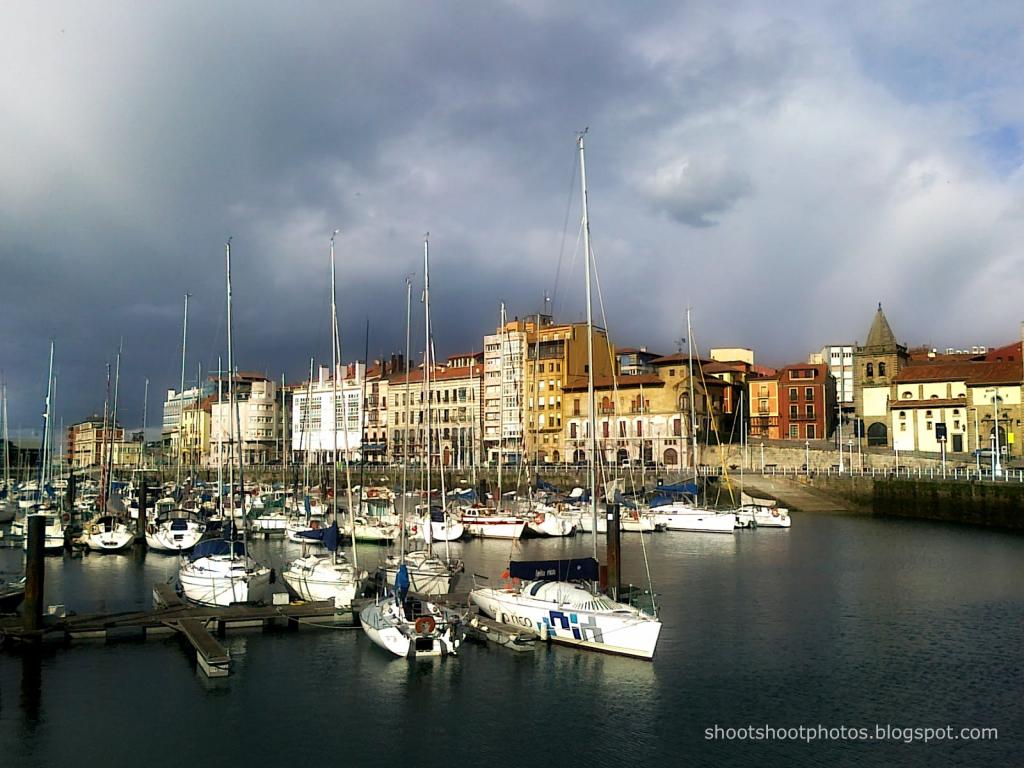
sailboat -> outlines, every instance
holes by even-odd
[[[402,531],[400,553],[386,558],[384,569],[387,585],[397,587],[400,572],[405,571],[411,591],[419,595],[440,595],[447,594],[464,568],[463,561],[451,558],[450,541],[457,537],[451,534],[462,533],[453,529],[448,523],[444,470],[443,465],[440,472],[441,490],[441,506],[434,509],[430,505],[432,424],[429,379],[433,349],[430,318],[429,289],[429,239],[424,239],[424,295],[425,346],[423,387],[426,413],[425,424],[427,439],[426,463],[427,517],[423,524],[423,536],[427,550],[407,553],[405,549],[404,520],[399,523]],[[436,515],[445,536],[446,558],[441,558],[435,554],[433,545],[434,519]],[[407,323],[410,313],[408,309],[409,297],[407,291]]]
[[[83,538],[86,545],[91,551],[110,552],[121,551],[131,546],[135,540],[135,534],[129,523],[130,518],[116,514],[105,514],[90,523],[85,529]],[[119,348],[117,356],[113,404],[109,429],[106,433],[107,453],[105,460],[104,489],[102,498],[106,501],[103,506],[105,511],[114,508],[112,496],[113,492],[113,445],[116,432],[121,351]],[[108,367],[108,390],[109,394],[109,365]]]
[[[498,588],[474,588],[469,597],[485,614],[503,623],[532,629],[556,642],[623,655],[649,659],[653,657],[662,625],[657,617],[635,607],[615,601],[588,588],[598,581],[597,535],[593,539],[594,556],[588,559],[510,563],[509,571],[510,583]],[[577,139],[580,164],[583,212],[582,220],[586,290],[588,366],[589,466],[590,500],[593,529],[597,531],[596,460],[596,420],[594,390],[593,329],[590,268],[592,255],[589,229],[583,133]]]
[[[408,567],[403,563],[397,574],[394,595],[379,597],[376,602],[366,605],[360,612],[360,624],[370,640],[397,657],[416,658],[455,655],[461,645],[464,632],[462,618],[433,603],[408,597],[409,582]]]
[[[230,526],[230,539],[213,539],[200,542],[187,557],[183,557],[179,564],[178,579],[183,594],[190,601],[204,605],[226,606],[234,603],[263,601],[269,594],[271,570],[259,563],[248,554],[245,540],[246,522],[243,515],[242,522],[243,541],[234,541],[234,524]],[[227,341],[228,360],[230,445],[235,446],[242,440],[235,391],[232,328],[231,253],[229,238],[226,244]],[[239,450],[239,479],[244,503],[244,479],[242,475],[241,451]],[[229,498],[231,517],[234,518],[233,482]]]
[[[726,534],[733,534],[736,528],[737,518],[733,511],[722,511],[697,504],[697,446],[696,400],[694,396],[694,368],[692,331],[689,307],[686,312],[689,376],[689,388],[690,430],[694,471],[693,486],[694,494],[686,501],[675,501],[652,509],[657,520],[665,526],[666,530]]]
[[[320,554],[313,554],[290,561],[282,575],[289,592],[299,599],[307,601],[332,601],[337,609],[347,609],[351,607],[353,599],[362,592],[368,577],[367,572],[351,565],[338,550],[340,538],[338,526],[335,521],[330,527],[310,530],[297,535],[312,543],[319,542],[331,554],[327,556]]]
[[[0,417],[3,421],[2,439],[3,443],[4,485],[0,491],[0,523],[7,523],[13,520],[18,510],[18,505],[13,496],[13,488],[10,475],[9,432],[8,428],[7,397],[6,380],[4,380],[0,392]]]
[[[355,546],[353,541],[353,564],[349,564],[338,550],[339,533],[338,514],[336,510],[334,523],[329,527],[296,532],[296,538],[320,540],[330,554],[313,554],[290,561],[283,575],[289,591],[304,600],[333,600],[338,608],[350,608],[355,595],[361,592],[367,578],[367,572],[359,570]],[[332,413],[339,414],[337,381],[341,357],[340,335],[337,314],[335,268],[335,229],[330,240],[333,386]],[[333,423],[332,492],[337,488],[338,426],[336,419]],[[334,492],[333,505],[337,511],[337,500]],[[345,418],[343,428],[347,430],[348,426]]]

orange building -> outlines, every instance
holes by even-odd
[[[765,376],[748,380],[748,397],[750,405],[749,432],[750,437],[756,437],[766,439],[780,439],[779,381],[777,376]]]

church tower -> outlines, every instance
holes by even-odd
[[[891,437],[888,433],[888,403],[892,380],[910,362],[906,346],[899,344],[879,303],[865,343],[855,347],[853,356],[855,409],[857,415],[862,421],[869,446],[891,445]]]

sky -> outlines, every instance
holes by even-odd
[[[107,367],[123,345],[118,420],[141,425],[145,380],[150,380],[149,424],[180,375],[183,295],[190,292],[187,379],[209,370],[226,354],[224,241],[231,236],[236,366],[298,381],[313,358],[330,363],[329,238],[337,236],[338,302],[344,358],[362,357],[367,326],[370,358],[404,351],[406,275],[413,279],[414,351],[420,348],[423,237],[430,232],[432,313],[437,356],[480,349],[506,302],[510,318],[548,309],[562,322],[585,317],[577,133],[586,128],[586,169],[596,281],[595,316],[617,344],[674,353],[685,335],[685,307],[691,307],[695,347],[750,346],[761,364],[795,363],[825,345],[864,340],[879,301],[900,341],[942,348],[1009,343],[1020,335],[1024,225],[1024,7],[1021,3],[675,2],[109,2],[0,4],[0,355],[13,432],[40,425],[50,338],[55,340],[56,420],[69,424],[103,409]]]

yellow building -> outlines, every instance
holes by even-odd
[[[525,326],[527,341],[523,406],[524,438],[524,453],[532,463],[556,463],[567,461],[567,446],[565,441],[563,391],[566,385],[582,377],[585,385],[588,369],[587,327],[585,323],[554,324],[549,316],[538,315]],[[594,376],[601,379],[610,379],[614,371],[615,354],[604,329],[593,327]]]
[[[603,463],[634,466],[643,463],[677,469],[693,465],[691,420],[696,423],[698,442],[704,444],[722,415],[723,393],[731,385],[716,378],[695,373],[693,389],[697,412],[691,414],[689,366],[684,355],[672,355],[652,360],[656,373],[614,377],[606,376],[595,379],[595,397],[598,453]],[[563,411],[565,461],[580,463],[588,461],[589,431],[588,389],[587,376],[575,377],[564,386]],[[699,454],[696,463],[708,463]]]
[[[187,466],[200,466],[206,461],[210,453],[211,420],[211,411],[214,398],[206,398],[198,407],[188,408],[181,415],[180,441],[182,465]],[[178,441],[174,441],[173,445],[178,446]]]

